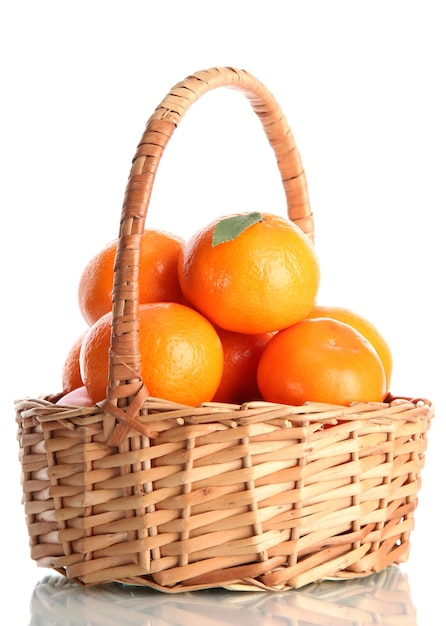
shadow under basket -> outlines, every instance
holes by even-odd
[[[392,397],[381,403],[359,403],[346,407],[308,403],[299,407],[252,401],[241,405],[209,403],[193,408],[150,396],[141,377],[137,316],[138,298],[138,271],[128,272],[128,267],[138,268],[138,256],[155,173],[167,142],[191,103],[215,87],[234,87],[248,98],[275,153],[286,196],[288,217],[313,239],[313,223],[303,168],[292,134],[274,97],[259,81],[245,71],[232,68],[212,68],[194,74],[172,88],[150,118],[134,158],[122,209],[116,259],[107,398],[99,406],[85,407],[55,405],[56,397],[19,399],[16,404],[24,502],[32,559],[40,566],[53,569],[80,585],[95,585],[114,581],[172,592],[212,588],[282,590],[297,588],[322,579],[362,577],[407,560],[433,408],[429,400]]]

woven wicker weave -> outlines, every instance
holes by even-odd
[[[193,408],[150,397],[141,379],[137,321],[139,253],[154,178],[166,144],[189,107],[208,90],[230,86],[244,93],[258,116],[276,156],[286,196],[288,216],[312,238],[313,223],[300,156],[283,113],[271,93],[249,73],[231,68],[215,68],[197,73],[176,85],[151,115],[134,158],[123,205],[116,260],[110,358],[110,384],[105,402],[92,408],[55,406],[51,398],[18,400],[16,406],[23,475],[24,502],[32,556],[39,566],[53,568],[79,584],[90,585],[112,581],[128,582],[172,592],[242,584],[253,588],[279,590],[298,587],[326,577],[358,578],[407,559],[430,422],[434,411],[429,401],[391,397],[388,402],[341,407],[309,403],[303,406],[284,406],[261,402],[238,405],[209,404]]]

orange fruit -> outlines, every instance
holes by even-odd
[[[82,406],[92,406],[95,404],[90,396],[86,387],[85,386],[81,386],[70,391],[56,401],[56,405],[75,406],[77,407]]]
[[[258,371],[258,384],[264,400],[283,404],[300,405],[307,401],[327,403],[337,405],[347,405],[353,402],[367,402],[382,401],[386,393],[386,378],[382,363],[371,343],[352,327],[342,322],[328,318],[304,319],[295,325],[278,332],[266,345],[259,362]]]
[[[211,400],[219,385],[223,370],[223,348],[216,330],[206,318],[190,307],[177,303],[149,303],[140,305],[138,313],[140,326],[139,334],[142,365],[142,377],[150,395],[172,401],[192,406]],[[82,345],[80,357],[82,378],[92,399],[97,402],[106,398],[106,388],[108,384],[108,356],[112,315],[109,311],[89,328]]]
[[[180,284],[187,301],[216,325],[222,328],[242,333],[261,333],[275,331],[295,323],[306,316],[315,303],[320,279],[319,263],[312,242],[300,229],[287,219],[267,213],[262,213],[260,221],[252,224],[236,236],[217,245],[213,245],[214,232],[221,224],[222,218],[213,221],[198,231],[187,240],[179,256],[179,276]],[[244,213],[225,217],[224,219],[245,218],[248,214]]]
[[[353,311],[342,307],[315,305],[306,318],[324,317],[328,317],[345,323],[353,327],[369,341],[375,349],[382,362],[386,376],[386,392],[389,392],[393,367],[393,358],[389,345],[382,335],[373,323],[367,319]]]
[[[265,346],[274,333],[245,334],[225,330],[216,328],[222,343],[224,356],[224,365],[222,379],[212,401],[240,404],[246,401],[262,399],[257,383],[257,368],[259,360]]]
[[[185,302],[179,285],[177,272],[178,256],[184,242],[183,239],[173,234],[155,229],[148,229],[144,231],[141,251],[139,289],[139,299],[140,303],[170,301]],[[89,261],[82,271],[78,287],[78,301],[81,313],[90,326],[104,314],[112,310],[112,294],[115,256],[117,245],[117,239],[108,244],[93,257]]]
[[[62,367],[62,392],[65,394],[83,385],[80,370],[79,358],[81,347],[85,334],[85,332],[78,337],[69,349]]]

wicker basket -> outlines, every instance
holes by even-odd
[[[56,406],[52,398],[18,400],[16,406],[23,478],[24,502],[32,557],[39,566],[52,568],[82,586],[117,581],[173,592],[217,587],[280,590],[296,588],[324,578],[352,578],[366,575],[406,560],[433,408],[428,401],[393,397],[384,403],[366,403],[345,407],[313,404],[286,406],[254,401],[238,406],[211,403],[193,408],[150,397],[141,378],[137,322],[139,253],[153,181],[166,144],[189,107],[203,94],[218,87],[233,87],[247,96],[275,153],[286,197],[288,216],[313,238],[313,223],[300,156],[283,113],[271,93],[249,73],[231,68],[216,68],[196,73],[175,86],[151,115],[133,161],[122,210],[115,272],[108,397],[101,405],[89,408]]]

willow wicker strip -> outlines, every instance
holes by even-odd
[[[154,179],[163,151],[179,122],[196,99],[218,87],[230,87],[242,92],[249,100],[274,151],[285,191],[288,217],[313,239],[313,218],[308,199],[306,179],[294,138],[280,107],[266,87],[246,71],[229,68],[214,68],[196,73],[174,86],[150,117],[134,158],[123,203],[116,259],[107,398],[100,405],[88,408],[54,405],[55,397],[22,399],[16,402],[23,480],[24,503],[32,558],[40,566],[53,569],[80,585],[92,585],[114,581],[176,592],[218,587],[281,590],[301,587],[323,578],[359,578],[407,560],[430,423],[434,412],[429,400],[389,397],[384,403],[360,403],[345,407],[308,403],[302,406],[285,406],[263,402],[249,402],[239,406],[211,403],[193,408],[150,396],[141,377],[137,316],[139,252]]]

